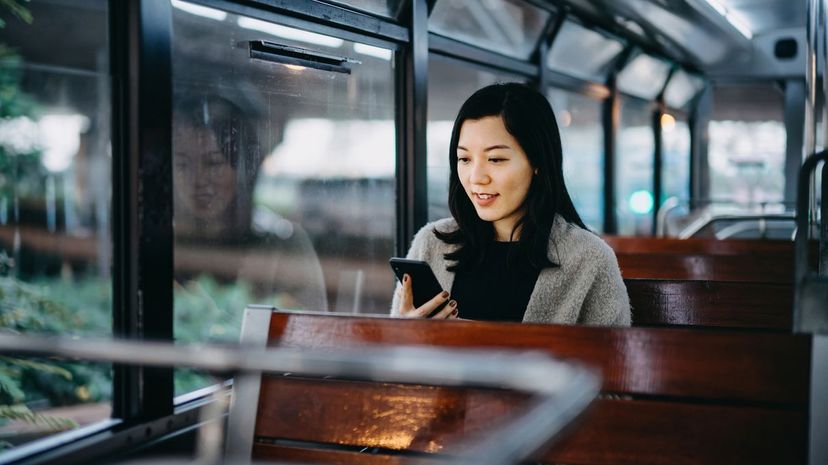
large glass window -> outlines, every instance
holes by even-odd
[[[110,124],[111,112],[107,9],[107,1],[79,0],[54,1],[36,0],[29,2],[0,2],[0,15],[6,23],[0,27],[0,331],[78,336],[106,336],[111,334],[111,237],[110,233],[111,179]],[[0,451],[34,439],[108,418],[111,413],[111,366],[2,355],[0,359]]]
[[[621,106],[620,131],[617,138],[616,187],[616,210],[618,221],[618,232],[622,235],[647,235],[651,233],[654,202],[652,190],[654,153],[655,149],[653,127],[653,105],[649,102],[626,96],[620,98]]]
[[[175,263],[175,334],[178,341],[237,340],[244,306],[251,303],[270,304],[279,308],[368,313],[388,313],[394,282],[386,261],[394,252],[396,139],[394,115],[394,55],[391,49],[355,42],[248,17],[229,14],[198,15],[180,7],[174,10],[173,67],[173,140]],[[176,380],[178,393],[190,390],[203,382],[180,374]]]
[[[429,19],[429,31],[492,51],[522,59],[528,59],[534,50],[547,23],[552,15],[549,11],[535,7],[525,2],[514,0],[493,0],[479,1],[457,0],[439,0],[435,5]]]
[[[687,119],[684,114],[676,112],[668,113],[661,115],[662,153],[662,196],[658,203],[660,206],[667,198],[674,197],[685,204],[689,199],[690,142],[690,131]]]
[[[547,64],[549,68],[562,73],[589,80],[603,83],[613,61],[624,47],[620,42],[588,29],[576,23],[569,21],[565,21],[555,38],[547,60]]]
[[[558,89],[550,88],[547,93],[556,116],[561,136],[563,149],[563,165],[565,182],[578,212],[584,222],[595,231],[601,231],[603,218],[603,164],[604,142],[602,123],[602,106],[600,101],[583,95]]]
[[[428,216],[430,221],[451,216],[448,209],[449,155],[449,146],[453,124],[462,103],[474,92],[482,87],[498,82],[522,82],[522,77],[489,71],[470,65],[464,65],[457,61],[432,55],[429,64],[427,147],[427,180]]]
[[[714,90],[714,111],[708,128],[709,134],[708,156],[711,178],[711,196],[714,200],[735,203],[745,208],[760,208],[763,203],[781,202],[784,197],[784,168],[786,144],[786,134],[783,116],[783,94],[775,85],[752,85],[748,86],[717,86]]]
[[[669,74],[670,69],[670,65],[666,62],[654,58],[648,55],[640,54],[627,64],[619,74],[617,82],[620,90],[631,95],[648,100],[654,99],[662,90]]]
[[[670,79],[665,89],[664,98],[665,102],[669,107],[679,109],[684,109],[701,90],[704,85],[704,81],[700,78],[690,74],[682,70],[677,70]]]

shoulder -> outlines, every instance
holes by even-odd
[[[452,218],[446,218],[430,222],[423,226],[415,235],[412,241],[408,256],[411,257],[422,257],[431,251],[449,246],[435,236],[434,231],[447,232],[452,231],[457,229],[457,222]]]
[[[550,236],[550,259],[557,258],[564,262],[573,260],[588,261],[598,266],[617,265],[617,260],[614,252],[609,245],[593,232],[570,223],[558,216],[555,220]]]

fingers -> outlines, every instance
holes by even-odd
[[[408,274],[404,274],[402,285],[400,289],[400,314],[405,317],[410,311],[414,309],[413,302],[413,293],[411,285],[411,279]]]
[[[458,314],[457,302],[451,299],[445,307],[432,317],[434,319],[453,319],[457,318]]]

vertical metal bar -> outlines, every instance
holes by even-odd
[[[616,73],[613,72],[607,82],[607,86],[610,90],[610,96],[604,101],[602,114],[604,134],[603,181],[604,216],[603,229],[603,234],[617,234],[618,228],[616,209],[615,176],[616,140],[620,119],[620,98],[616,84]]]
[[[136,339],[173,340],[172,259],[171,70],[171,6],[168,0],[139,0],[128,2],[113,0],[110,32],[113,42],[113,115],[113,167],[115,180],[113,210],[116,217],[113,234],[115,238],[114,319],[113,332],[116,336]],[[168,368],[119,368],[115,372],[115,394],[113,414],[126,420],[157,417],[171,414],[173,410],[173,370]]]
[[[787,139],[786,146],[784,200],[788,206],[796,202],[796,184],[798,177],[798,172],[803,160],[803,152],[805,128],[805,114],[802,110],[806,105],[806,85],[801,79],[788,79],[785,83],[784,115]]]
[[[805,120],[804,127],[805,125],[803,150],[804,154],[803,158],[809,156],[815,152],[816,98],[817,78],[816,59],[817,55],[818,19],[819,6],[822,0],[807,0],[806,49],[806,70],[805,75],[806,89]]]
[[[828,335],[814,335],[812,341],[811,373],[809,443],[809,463],[813,465],[828,463],[828,443],[825,439],[828,435]]]
[[[411,40],[407,49],[400,53],[403,57],[403,78],[399,80],[397,106],[401,110],[398,114],[400,131],[397,161],[397,255],[404,255],[409,247],[414,233],[427,222],[428,215],[426,133],[427,127],[427,105],[428,51],[428,22],[429,6],[427,0],[412,0],[409,6],[409,15]]]
[[[655,237],[657,228],[659,208],[661,204],[663,178],[662,180],[663,160],[663,138],[661,122],[662,116],[665,112],[665,106],[662,98],[660,96],[656,103],[656,108],[653,112],[652,128],[654,135],[653,174],[653,201],[654,207],[652,213],[651,235]]]
[[[559,9],[557,15],[551,17],[542,34],[536,51],[533,55],[538,65],[538,71],[536,85],[536,89],[540,92],[545,95],[551,84],[549,79],[550,71],[547,65],[548,56],[555,38],[560,30],[566,17],[566,13],[563,9]]]
[[[708,146],[709,134],[708,127],[713,107],[713,94],[712,85],[709,83],[697,98],[696,104],[690,119],[691,123],[691,160],[690,183],[690,210],[703,203],[710,198],[710,176],[708,158]]]

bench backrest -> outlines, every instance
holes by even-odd
[[[683,254],[730,255],[760,254],[767,255],[787,255],[792,256],[794,252],[794,241],[735,239],[722,240],[698,238],[680,239],[672,238],[631,237],[615,236],[602,236],[603,240],[608,243],[616,253]],[[813,247],[818,249],[818,243],[814,243]]]
[[[268,344],[285,347],[330,348],[375,344],[432,345],[447,347],[497,347],[546,351],[598,367],[603,374],[605,398],[600,399],[566,439],[538,459],[547,463],[805,463],[810,339],[804,335],[647,328],[603,328],[568,326],[504,324],[464,321],[445,322],[273,312],[270,322]],[[284,376],[268,376],[262,382],[256,427],[254,457],[346,463],[429,463],[429,456],[408,457],[406,453],[443,451],[462,436],[484,430],[505,413],[521,407],[521,396],[470,389],[366,383],[343,380],[298,379]],[[375,448],[380,454],[369,456],[355,453],[363,448]],[[308,444],[339,445],[341,450],[325,450]]]

